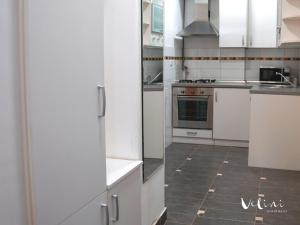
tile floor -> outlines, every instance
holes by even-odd
[[[173,144],[166,149],[166,205],[168,209],[168,219],[166,225],[260,225],[300,225],[300,172],[255,168],[251,168],[247,166],[248,158],[248,152],[247,148],[243,148],[186,144]],[[257,201],[260,194],[262,203],[269,203],[274,201],[278,204],[280,200],[286,205],[282,208],[265,208],[261,210],[256,207],[250,207],[246,210],[241,207],[241,198],[245,199],[245,203],[248,204],[250,200]]]

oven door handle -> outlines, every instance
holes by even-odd
[[[202,99],[208,100],[210,96],[177,96],[178,99],[188,99],[186,100],[190,99],[194,100],[197,99],[201,100]]]

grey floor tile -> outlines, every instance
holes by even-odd
[[[214,181],[214,187],[218,188],[219,187],[228,187],[237,186],[246,187],[257,188],[259,184],[259,180],[258,179],[254,179],[251,181],[248,180],[248,179],[237,177],[227,176],[227,174],[225,174],[221,176],[217,176],[215,180]]]
[[[245,202],[247,199],[247,201],[251,199],[257,199],[257,193],[250,195],[247,193],[242,195],[232,194],[234,195],[227,194],[209,193],[208,192],[206,199],[208,200],[212,200],[224,202],[231,203],[241,204],[241,198],[245,199]]]
[[[275,214],[266,214],[262,215],[263,217],[263,223],[269,225],[299,225],[300,223],[300,216],[294,215],[292,215],[288,213],[284,214],[282,213],[279,213]]]
[[[204,217],[219,219],[232,220],[242,221],[246,222],[250,222],[254,223],[255,219],[255,211],[251,213],[241,212],[240,212],[237,210],[233,209],[233,210],[227,209],[227,207],[224,207],[225,210],[221,209],[209,209],[211,208],[204,210],[206,211]]]
[[[249,208],[248,210],[244,210],[241,205],[241,203],[231,203],[220,201],[214,200],[207,200],[202,204],[201,208],[208,209],[213,209],[226,210],[226,212],[236,213],[248,214],[249,213],[254,213],[256,212],[256,208]]]
[[[171,203],[178,204],[199,204],[204,197],[205,197],[206,193],[195,193],[191,192],[175,191],[169,190],[169,188],[166,188],[165,196],[166,202],[167,204]]]
[[[213,185],[212,187],[215,189],[215,193],[221,194],[223,195],[227,194],[229,195],[246,196],[258,196],[259,189],[258,188],[258,187],[249,186],[245,185],[233,186],[217,186],[217,187]]]
[[[206,193],[208,191],[209,187],[209,185],[195,184],[174,184],[170,183],[172,184],[168,184],[168,190],[171,191],[182,192],[199,193]]]
[[[168,211],[168,213],[176,213],[187,214],[196,215],[197,212],[200,206],[201,202],[201,200],[196,203],[183,204],[177,203],[168,203],[166,204]]]
[[[182,224],[176,223],[175,223],[167,221],[164,225],[191,225],[189,224],[185,223],[187,224],[183,224],[181,223]]]
[[[169,214],[168,212],[168,222],[170,222],[182,224],[190,224],[192,223],[194,219],[196,214],[194,215],[188,214],[174,213],[170,212]]]
[[[194,222],[193,225],[253,225],[253,223],[244,222],[238,221],[227,220],[211,218],[202,217],[198,217]]]

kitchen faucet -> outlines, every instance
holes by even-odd
[[[290,85],[294,87],[295,87],[295,83],[294,85],[293,83],[288,80],[290,79],[286,79],[288,78],[281,73],[277,72],[276,71],[276,75],[277,75],[281,76],[284,80],[285,81]]]

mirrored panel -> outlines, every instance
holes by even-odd
[[[148,180],[164,162],[164,100],[163,77],[163,58],[164,28],[164,4],[163,0],[142,0],[143,13],[142,20],[143,44],[143,59],[142,63],[143,71],[142,77],[143,83],[143,136],[144,176],[144,181]]]

